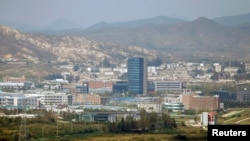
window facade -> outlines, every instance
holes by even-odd
[[[128,93],[131,94],[144,94],[148,93],[146,91],[147,73],[147,69],[146,62],[145,58],[141,57],[137,57],[139,58],[130,58],[129,57],[127,66],[128,68]]]

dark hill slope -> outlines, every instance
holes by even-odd
[[[197,58],[205,58],[203,57],[212,58],[221,58],[244,59],[249,58],[248,55],[250,50],[249,47],[249,42],[250,38],[249,34],[249,30],[244,30],[249,26],[241,27],[229,27],[221,25],[212,20],[202,17],[190,22],[188,22],[170,25],[161,24],[159,25],[153,24],[149,24],[133,28],[116,28],[102,29],[90,32],[90,31],[81,33],[86,37],[100,41],[106,41],[115,42],[127,45],[134,45],[157,50],[165,53],[166,54],[171,54],[175,56],[185,56]]]

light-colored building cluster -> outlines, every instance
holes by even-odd
[[[34,109],[38,108],[42,108],[41,106],[61,105],[69,105],[80,104],[84,104],[88,105],[88,104],[92,105],[97,104],[95,105],[101,104],[101,98],[99,95],[93,94],[77,94],[71,95],[64,93],[61,92],[59,93],[51,91],[43,91],[39,92],[35,92],[19,93],[11,93],[1,92],[0,95],[0,107],[8,108],[30,108]]]

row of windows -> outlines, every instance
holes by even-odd
[[[52,98],[50,99],[43,99],[46,100],[58,100],[56,101],[63,100],[68,100],[66,99],[56,99]]]
[[[181,86],[183,85],[177,84],[156,84],[156,86]]]

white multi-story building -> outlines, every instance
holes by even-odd
[[[214,63],[215,71],[216,72],[218,73],[221,72],[221,65],[218,63]]]
[[[23,107],[30,108],[37,108],[39,104],[39,98],[41,98],[37,96],[29,97],[25,96],[24,94],[14,93],[1,93],[0,96],[0,107],[11,108],[25,108]]]
[[[65,93],[61,93],[47,92],[43,92],[42,94],[43,96],[41,98],[41,103],[45,104],[46,105],[52,105],[50,104],[54,105],[61,104],[66,104],[66,106],[69,102],[68,101],[68,95]]]
[[[184,87],[184,83],[179,81],[154,81],[155,87],[155,91],[182,91]]]

